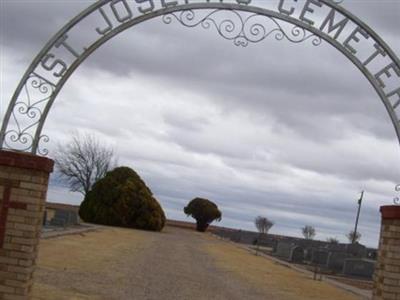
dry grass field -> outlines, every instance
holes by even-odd
[[[135,230],[114,228],[105,228],[95,232],[61,237],[41,241],[38,264],[33,291],[35,300],[42,299],[60,300],[69,299],[147,299],[173,300],[212,299],[246,300],[259,299],[318,299],[337,300],[358,299],[357,297],[322,282],[313,281],[304,275],[261,257],[252,254],[231,244],[217,239],[210,235],[182,229],[166,227],[162,233],[158,233]]]
[[[140,231],[116,228],[110,228],[101,231],[75,235],[70,235],[41,241],[38,262],[39,269],[35,274],[35,278],[33,290],[34,299],[62,300],[67,299],[106,299],[99,290],[108,289],[118,291],[124,289],[124,285],[131,284],[127,281],[126,274],[130,261],[135,259],[151,242],[145,231]],[[117,291],[115,296],[122,296]]]
[[[215,258],[217,267],[219,267],[235,274],[244,280],[262,289],[268,294],[272,289],[277,299],[309,300],[314,299],[350,300],[358,298],[352,294],[332,286],[327,283],[320,281],[314,281],[305,274],[299,272],[277,263],[264,257],[254,255],[243,249],[234,246],[228,243],[217,243],[210,241],[210,243],[205,244],[206,250],[211,256]]]

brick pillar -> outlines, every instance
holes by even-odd
[[[8,151],[0,151],[0,299],[30,299],[30,293],[34,268],[37,255],[37,249],[39,241],[49,176],[53,169],[53,160],[28,154]]]
[[[378,259],[374,275],[374,281],[373,300],[387,300],[391,299],[396,300],[400,300],[400,206],[391,205],[393,206],[382,206],[380,210],[382,215],[382,220],[379,246]]]

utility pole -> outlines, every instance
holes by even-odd
[[[358,201],[358,208],[356,220],[355,225],[355,227],[352,240],[352,244],[356,243],[355,242],[355,241],[357,234],[357,230],[359,218],[361,207],[363,197],[364,193],[364,189],[361,193],[361,195]]]

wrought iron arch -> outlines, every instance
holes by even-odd
[[[48,113],[62,87],[75,70],[90,54],[107,41],[128,28],[150,19],[162,16],[164,23],[168,24],[174,21],[188,27],[202,26],[206,28],[215,28],[224,39],[232,40],[236,46],[246,46],[250,43],[258,42],[272,36],[279,40],[286,39],[297,44],[309,40],[316,46],[323,40],[332,45],[344,55],[357,67],[373,86],[386,108],[400,143],[400,116],[397,110],[400,103],[400,60],[385,42],[368,26],[340,5],[338,0],[304,0],[302,4],[297,6],[292,5],[298,0],[279,0],[275,9],[251,5],[251,0],[205,0],[199,0],[195,3],[191,0],[99,0],[83,11],[69,22],[50,40],[38,54],[24,74],[11,100],[2,123],[0,134],[0,149],[28,152],[47,156],[47,150],[39,147],[40,141],[48,142],[48,137],[41,134]],[[97,38],[79,50],[69,42],[75,29],[79,27],[84,20],[93,17],[100,23],[93,29]],[[367,56],[362,57],[358,54],[357,47],[361,43],[368,43],[372,49]],[[313,13],[318,9],[326,9],[326,15],[319,21],[313,20]],[[281,23],[288,23],[294,26],[289,31]],[[221,19],[217,16],[221,11],[224,15]]]

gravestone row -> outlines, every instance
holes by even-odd
[[[223,228],[217,228],[213,232],[223,238],[239,243],[250,244],[260,243],[259,245],[272,248],[272,254],[281,259],[294,263],[316,265],[325,270],[333,273],[372,279],[376,261],[377,253],[377,249],[367,248],[361,244],[357,243],[353,244],[331,243],[321,241],[273,235],[269,235],[265,236],[260,239],[259,233],[255,232],[240,230],[230,230]]]
[[[368,252],[366,247],[360,244],[332,244],[317,248],[311,247],[305,248],[293,242],[282,241],[277,243],[276,251],[273,254],[278,257],[294,263],[306,263],[317,266],[334,273],[339,273],[350,276],[354,276],[372,279],[376,261],[370,258],[375,256],[371,250]]]

